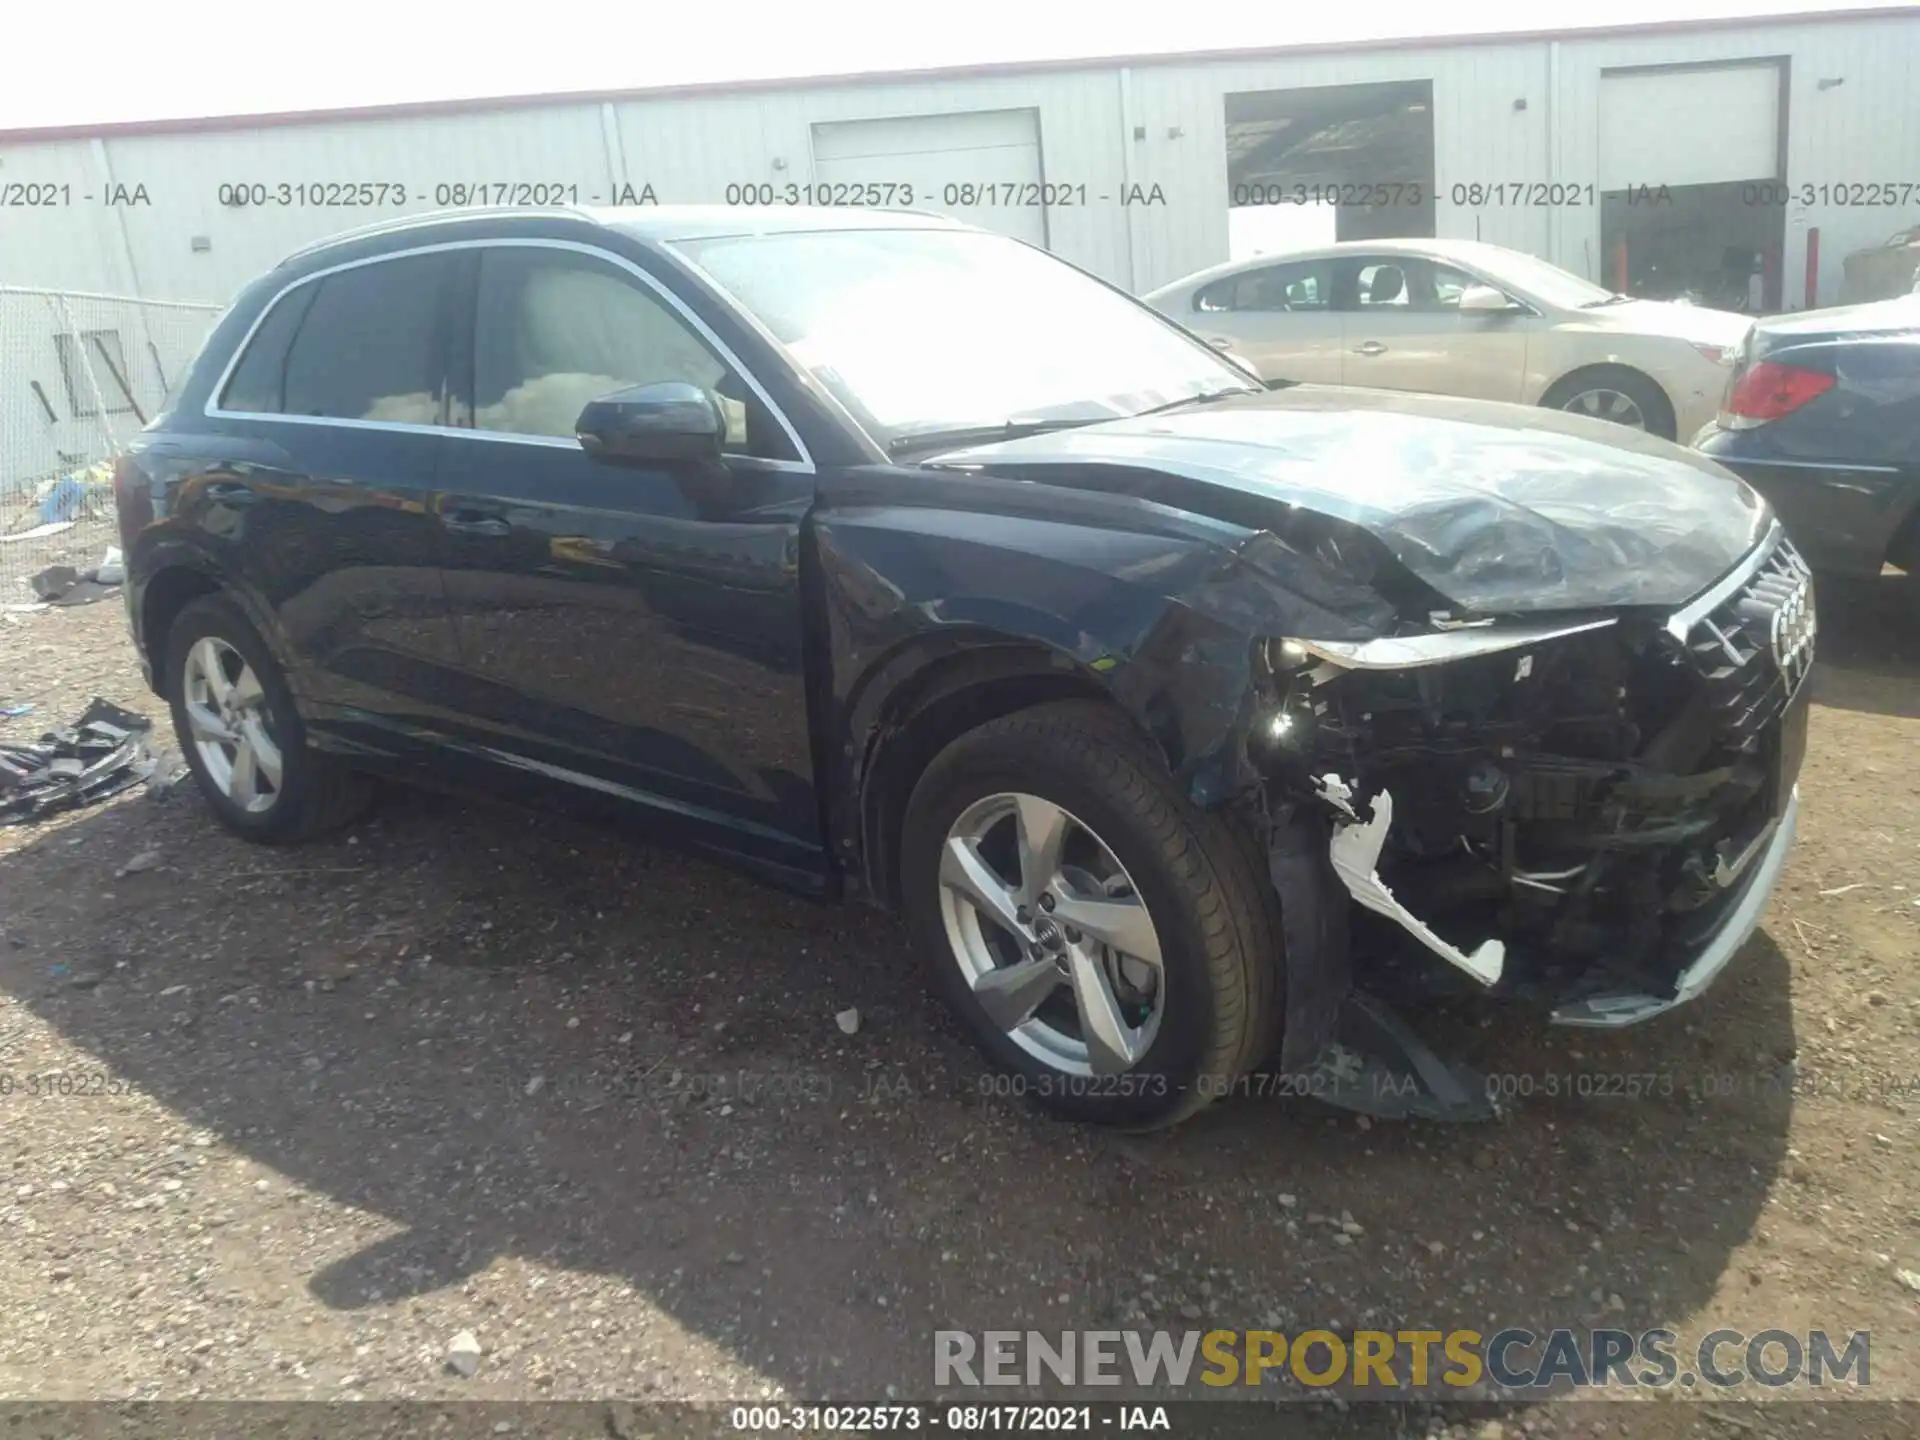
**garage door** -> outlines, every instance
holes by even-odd
[[[1603,75],[1601,84],[1599,169],[1602,190],[1779,179],[1781,72],[1773,62],[1707,68],[1677,68]]]
[[[812,133],[815,183],[850,182],[911,185],[914,193],[913,208],[936,211],[1040,245],[1046,241],[1044,208],[1020,202],[1035,199],[1042,176],[1038,115],[1031,109],[1019,109],[815,124]],[[970,198],[959,191],[970,184],[976,193]]]

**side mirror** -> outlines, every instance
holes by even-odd
[[[1228,361],[1246,373],[1249,377],[1264,385],[1267,379],[1255,362],[1235,350],[1227,349],[1221,352]]]
[[[727,428],[726,416],[717,398],[703,388],[684,382],[661,382],[626,389],[588,402],[576,422],[576,436],[583,450],[594,459],[610,463],[689,462],[716,463],[721,459]]]
[[[1460,295],[1457,306],[1458,312],[1485,314],[1511,313],[1519,308],[1507,295],[1498,289],[1488,285],[1477,284],[1467,286]]]

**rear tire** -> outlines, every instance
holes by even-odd
[[[988,722],[958,739],[928,765],[908,802],[901,844],[901,891],[908,924],[934,986],[1008,1078],[1005,1089],[1068,1118],[1143,1129],[1174,1124],[1232,1089],[1276,1043],[1282,960],[1277,899],[1266,883],[1254,839],[1225,816],[1197,810],[1122,716],[1095,701],[1045,704]]]
[[[167,687],[177,740],[216,819],[246,839],[273,844],[297,843],[345,824],[364,811],[372,795],[371,781],[310,747],[285,675],[260,636],[236,605],[223,595],[209,595],[188,603],[175,619],[166,640]]]

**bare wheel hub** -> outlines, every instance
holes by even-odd
[[[1092,829],[1058,805],[1030,794],[1011,792],[988,796],[967,808],[952,825],[942,851],[940,885],[941,916],[954,959],[984,1014],[1026,1052],[1063,1074],[1123,1074],[1137,1064],[1152,1044],[1165,1011],[1165,976],[1159,936],[1145,902],[1115,855]]]

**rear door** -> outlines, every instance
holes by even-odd
[[[265,311],[206,410],[220,428],[220,459],[184,484],[180,497],[203,529],[221,538],[247,589],[268,604],[313,728],[386,752],[435,723],[458,650],[440,570],[441,544],[433,503],[446,411],[452,264],[445,252],[428,252],[357,261],[305,278],[283,292]]]
[[[1345,317],[1336,306],[1333,291],[1337,263],[1331,259],[1311,259],[1251,269],[1214,282],[1196,293],[1191,314],[1182,318],[1188,327],[1213,344],[1230,347],[1255,363],[1268,381],[1340,384]]]
[[[1519,403],[1524,388],[1530,317],[1519,313],[1491,315],[1458,311],[1459,297],[1468,286],[1484,282],[1462,270],[1417,256],[1384,254],[1352,257],[1344,261],[1343,304],[1348,307],[1342,377],[1346,384]]]
[[[471,314],[471,428],[451,439],[442,524],[463,655],[465,724],[503,781],[536,776],[557,796],[609,798],[636,816],[662,818],[676,837],[802,875],[823,868],[805,697],[799,577],[799,529],[815,494],[814,470],[793,432],[723,346],[657,278],[622,257],[572,242],[504,242],[479,249]],[[587,401],[628,387],[673,379],[715,391],[730,414],[728,493],[699,488],[671,464],[621,465],[591,459],[575,439],[575,422]]]

